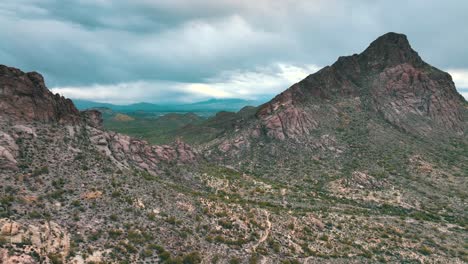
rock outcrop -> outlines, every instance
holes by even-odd
[[[179,140],[178,140],[171,145],[151,145],[146,141],[133,138],[129,136],[113,132],[106,132],[92,127],[90,137],[91,141],[96,148],[102,153],[121,166],[126,166],[133,165],[144,169],[150,172],[157,173],[161,163],[177,163],[182,164],[193,163],[197,161],[197,154],[189,145]]]
[[[27,224],[21,224],[17,222],[6,219],[0,219],[0,236],[8,243],[11,250],[5,249],[0,249],[0,263],[35,263],[42,262],[37,258],[41,258],[50,264],[52,256],[55,261],[60,261],[65,263],[65,257],[69,254],[70,248],[70,236],[66,230],[55,222]]]
[[[0,112],[2,117],[12,121],[22,121],[29,122],[33,121],[46,122],[71,123],[78,123],[81,119],[80,114],[70,99],[67,99],[57,94],[54,94],[47,89],[43,77],[39,73],[33,72],[26,73],[18,69],[0,65]]]
[[[314,120],[313,115],[310,115],[304,107],[296,106],[293,98],[298,95],[292,95],[298,90],[293,88],[283,93],[272,101],[261,108],[257,114],[261,121],[267,135],[272,138],[283,140],[287,138],[296,137],[309,134],[312,130],[318,126],[318,122]]]
[[[17,167],[17,162],[16,158],[18,154],[19,148],[16,143],[13,137],[10,135],[4,132],[0,131],[0,168],[9,169],[16,169]]]
[[[84,110],[86,111],[82,111],[81,113],[84,119],[85,123],[92,127],[100,129],[102,129],[103,122],[102,113],[97,110]]]

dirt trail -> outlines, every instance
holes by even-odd
[[[270,215],[271,214],[267,211],[268,210],[262,209],[266,217],[267,228],[262,236],[255,245],[254,244],[250,250],[251,252],[255,252],[257,247],[262,243],[266,241],[267,240],[271,230],[272,225],[269,219]]]

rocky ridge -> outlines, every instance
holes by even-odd
[[[269,137],[283,140],[287,138],[299,138],[309,134],[323,123],[330,122],[329,119],[321,120],[320,109],[325,107],[324,102],[334,108],[336,113],[331,115],[332,120],[337,118],[336,104],[341,101],[354,100],[358,102],[358,110],[363,109],[377,113],[390,123],[403,130],[418,135],[440,135],[453,134],[462,135],[466,124],[463,115],[465,100],[456,90],[450,75],[435,68],[425,63],[411,47],[405,35],[394,33],[388,33],[375,40],[363,53],[340,58],[332,65],[326,67],[304,79],[276,97],[271,101],[261,106],[257,114],[261,124]]]
[[[71,100],[57,94],[54,94],[48,90],[44,82],[43,76],[36,72],[25,73],[18,69],[0,65],[0,110],[2,118],[13,121],[23,121],[30,122],[34,121],[43,122],[76,123],[80,121],[80,116],[79,112],[74,106]]]
[[[162,146],[151,146],[145,141],[132,138],[124,135],[103,130],[101,113],[96,110],[88,110],[81,112],[76,109],[72,101],[49,91],[45,85],[43,77],[37,73],[25,73],[17,69],[0,65],[0,119],[4,124],[12,123],[16,125],[8,126],[9,130],[0,132],[0,165],[5,169],[17,169],[17,163],[16,159],[19,154],[16,141],[25,136],[30,137],[35,137],[35,122],[65,125],[68,129],[68,136],[73,137],[79,134],[88,133],[90,138],[96,149],[108,156],[119,166],[135,166],[145,169],[154,174],[160,171],[159,164],[163,162],[167,163],[174,162],[191,163],[196,161],[196,154],[190,146],[179,140],[175,142],[173,146],[166,145]]]

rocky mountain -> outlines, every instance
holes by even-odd
[[[411,47],[405,35],[389,33],[378,38],[361,54],[344,57],[340,57],[332,66],[326,67],[293,86],[262,107],[257,114],[268,135],[278,139],[292,138],[310,134],[310,131],[321,125],[320,119],[313,114],[317,106],[325,100],[332,104],[352,100],[356,105],[364,110],[375,112],[393,125],[405,131],[417,134],[463,134],[465,125],[463,115],[465,100],[456,90],[453,82],[449,74],[441,71],[425,63]],[[337,119],[340,111],[336,111],[330,118]]]
[[[242,132],[232,133],[227,130],[225,140],[221,143],[216,141],[212,142],[221,151],[228,154],[232,148],[234,154],[251,150],[249,146],[251,141],[270,139],[295,143],[311,142],[320,145],[320,136],[325,136],[327,142],[334,141],[338,132],[345,130],[354,124],[352,119],[359,121],[368,120],[366,126],[386,126],[385,130],[391,131],[395,129],[407,135],[419,136],[425,138],[436,138],[442,140],[449,138],[464,138],[467,124],[466,119],[466,100],[457,92],[450,75],[425,63],[411,47],[405,35],[394,33],[388,33],[376,39],[363,53],[339,58],[333,65],[324,68],[292,86],[269,102],[260,106],[255,115],[250,118],[250,122],[244,122],[238,126]]]
[[[71,101],[47,91],[41,75],[0,66],[0,263],[463,263],[468,261],[466,246],[467,208],[468,145],[466,135],[467,103],[457,92],[449,75],[425,63],[411,47],[405,35],[389,33],[377,39],[362,54],[345,57],[303,80],[260,107],[247,107],[236,113],[222,112],[211,118],[179,128],[177,136],[192,139],[193,147],[178,140],[168,145],[152,145],[143,140],[103,129],[101,113],[96,110],[79,112]],[[169,121],[180,116],[167,115]]]

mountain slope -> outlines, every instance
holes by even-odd
[[[39,95],[28,74],[10,68],[18,74],[0,74],[0,105],[9,111],[0,112],[0,258],[3,263],[300,263],[463,263],[468,261],[466,248],[468,151],[466,136],[466,103],[455,91],[449,76],[424,63],[411,48],[403,35],[391,33],[378,38],[363,54],[341,58],[334,64],[307,78],[259,108],[245,108],[237,113],[222,112],[200,124],[186,127],[177,132],[184,136],[198,136],[197,145],[191,147],[179,141],[167,146],[152,146],[144,141],[101,129],[101,115],[96,111],[78,112],[72,104],[50,110],[50,106],[62,106],[63,98],[51,95],[45,87]],[[35,102],[12,107],[11,98],[23,102]]]
[[[223,135],[202,145],[206,158],[218,164],[227,165],[245,172],[282,183],[296,186],[323,195],[329,199],[343,199],[356,202],[365,207],[394,206],[398,208],[418,208],[440,217],[447,208],[451,212],[441,218],[458,219],[459,223],[466,223],[465,190],[468,172],[468,147],[466,134],[467,114],[467,103],[457,92],[449,75],[425,63],[409,45],[405,35],[389,33],[377,39],[362,54],[339,58],[337,62],[304,79],[265,104],[244,123],[238,123],[235,129],[225,131]],[[398,190],[397,200],[390,201],[385,197],[390,190]]]
[[[411,47],[403,34],[389,33],[377,39],[362,54],[345,57],[340,57],[336,63],[319,71],[296,84],[268,103],[262,106],[258,114],[269,136],[280,139],[304,135],[321,124],[319,119],[308,113],[314,113],[315,102],[322,102],[326,100],[336,103],[340,101],[353,100],[364,110],[375,112],[381,115],[386,120],[400,129],[416,134],[463,134],[464,126],[463,115],[464,99],[456,90],[450,75],[439,70],[425,63]]]
[[[320,136],[336,138],[338,132],[350,132],[349,127],[353,126],[352,119],[357,120],[367,127],[377,125],[388,131],[402,132],[407,137],[416,136],[422,139],[433,139],[442,140],[450,138],[465,139],[466,121],[466,101],[456,90],[450,75],[426,64],[410,46],[405,35],[388,33],[375,40],[362,54],[339,58],[332,66],[328,66],[291,87],[266,104],[262,105],[250,122],[244,124],[238,133],[227,132],[224,140],[220,145],[219,140],[209,143],[228,155],[234,141],[238,141],[233,148],[235,154],[241,151],[249,151],[250,141],[280,140],[275,142],[287,141],[292,143],[305,142],[320,144]]]

